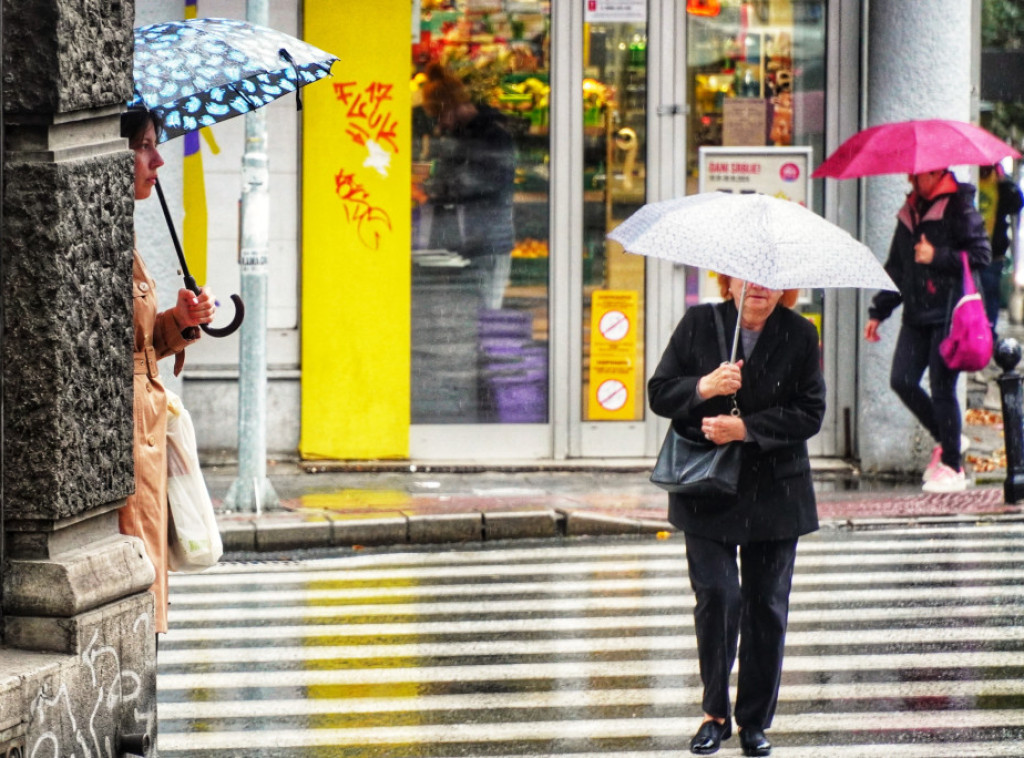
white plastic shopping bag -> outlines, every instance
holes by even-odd
[[[217,563],[224,551],[212,504],[199,464],[194,429],[190,415],[176,394],[168,390],[167,449],[168,481],[168,496],[170,516],[169,531],[169,569],[178,572],[199,572]]]

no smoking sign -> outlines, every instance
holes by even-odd
[[[599,323],[599,330],[602,336],[609,341],[616,342],[620,341],[628,335],[630,327],[630,322],[627,316],[620,311],[616,310],[606,311],[600,318]]]

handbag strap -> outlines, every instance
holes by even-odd
[[[711,306],[721,356],[723,361],[728,361],[730,355],[726,341],[724,327],[718,308],[714,305]]]
[[[964,290],[964,295],[973,295],[977,292],[972,273],[969,264],[968,256],[966,251],[961,251],[960,254],[963,268]]]
[[[720,352],[723,362],[729,362],[730,352],[726,342],[724,326],[718,308],[714,305],[711,306]],[[732,403],[731,415],[737,417],[741,415],[735,392],[730,398]]]

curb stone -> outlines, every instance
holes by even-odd
[[[506,511],[452,514],[411,515],[394,518],[358,520],[337,520],[328,515],[321,521],[275,522],[265,517],[226,520],[219,524],[225,553],[242,552],[266,553],[309,548],[444,544],[523,539],[654,534],[661,532],[674,532],[675,528],[667,522],[611,516],[577,511],[544,509],[531,511]]]

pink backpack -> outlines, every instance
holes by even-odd
[[[953,309],[949,334],[940,344],[939,350],[942,357],[949,368],[958,371],[979,371],[987,365],[991,358],[993,350],[993,342],[992,333],[981,296],[977,291],[969,266],[967,253],[962,251],[961,256],[963,268],[964,294]]]

